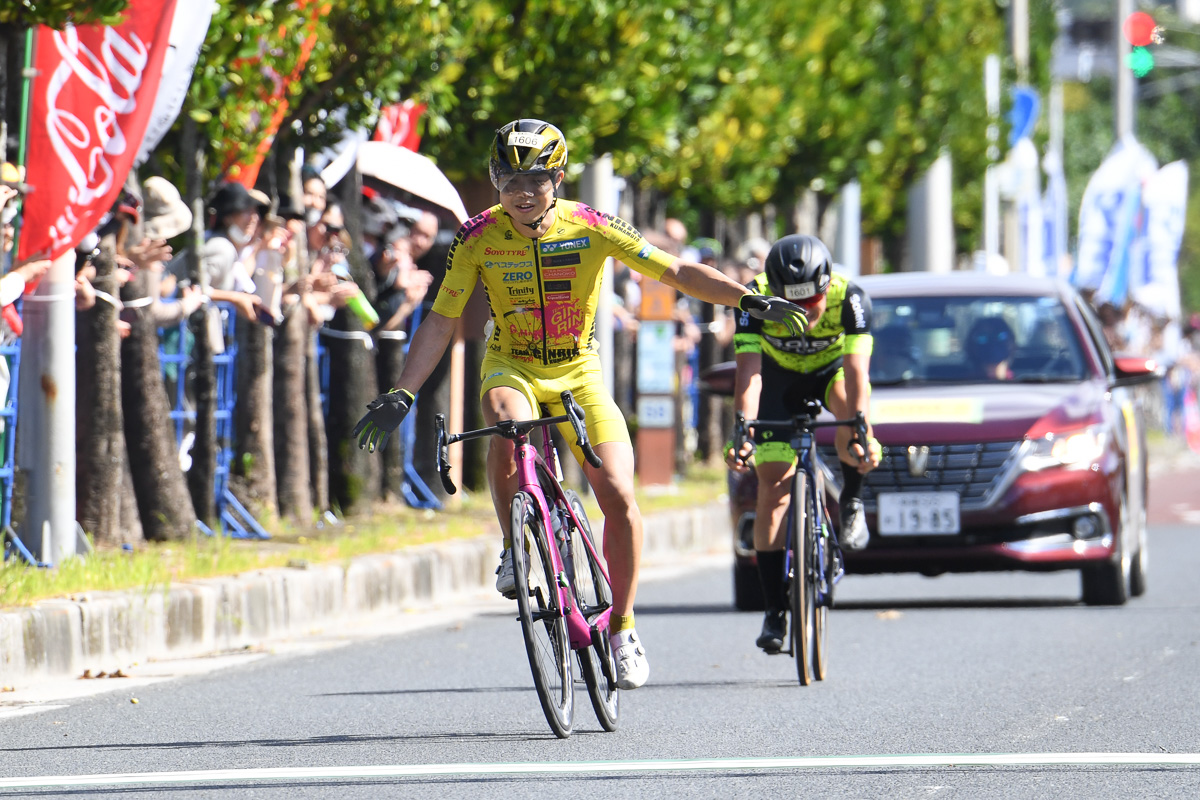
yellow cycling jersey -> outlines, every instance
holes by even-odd
[[[532,240],[518,232],[512,219],[499,204],[467,221],[460,228],[448,255],[447,272],[431,310],[447,317],[459,317],[478,280],[482,280],[489,303],[493,327],[487,343],[488,349],[533,365],[561,364],[594,351],[595,319],[605,258],[617,258],[642,274],[658,279],[676,258],[648,243],[637,229],[622,219],[593,209],[583,203],[559,199],[550,212],[554,221],[544,236]]]

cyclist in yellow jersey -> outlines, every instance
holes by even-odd
[[[634,457],[626,423],[604,386],[593,333],[603,264],[609,255],[650,277],[707,302],[733,306],[799,333],[805,324],[802,309],[780,298],[757,296],[711,267],[674,257],[649,244],[633,226],[618,218],[557,196],[567,162],[567,146],[560,129],[541,120],[519,119],[499,128],[492,144],[488,168],[500,202],[462,225],[448,257],[447,272],[431,312],[415,332],[397,388],[373,400],[354,432],[361,447],[380,448],[408,411],[415,395],[440,359],[477,280],[483,282],[491,310],[486,353],[481,369],[481,403],[486,426],[505,419],[536,419],[542,405],[561,415],[560,393],[568,388],[586,412],[589,439],[604,465],[597,469],[579,459],[605,518],[603,547],[612,580],[613,610],[610,636],[620,689],[635,689],[646,681],[649,669],[644,647],[634,629],[634,605],[642,539],[642,519],[634,497]],[[487,459],[489,482],[505,542],[496,589],[514,597],[508,512],[518,482],[511,441],[493,436]]]
[[[869,364],[872,348],[870,299],[855,283],[832,271],[832,255],[817,237],[798,234],[783,237],[772,246],[765,261],[765,271],[747,286],[756,293],[786,297],[804,307],[808,325],[801,335],[743,313],[738,315],[734,337],[736,365],[734,408],[749,419],[787,419],[801,411],[808,400],[818,400],[839,419],[851,418],[859,410],[869,419]],[[796,455],[788,441],[768,439],[769,432],[754,431],[754,442],[736,454],[727,448],[727,463],[741,472],[753,451],[758,481],[754,543],[767,608],[757,645],[771,654],[782,650],[786,632],[787,589],[784,582],[786,526],[785,522]],[[839,426],[836,438],[843,480],[839,542],[844,549],[857,550],[866,546],[869,537],[860,496],[863,475],[878,465],[880,452],[868,426],[868,442],[853,441],[851,429]]]

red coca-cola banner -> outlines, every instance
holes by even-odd
[[[121,189],[139,149],[156,98],[176,0],[132,0],[120,26],[69,26],[60,32],[39,26],[35,35],[34,77],[28,127],[27,182],[35,188],[24,201],[19,258],[46,252],[53,259],[73,247],[96,226]]]
[[[416,124],[426,108],[426,104],[416,102],[411,98],[401,103],[382,108],[373,140],[390,143],[414,151],[418,150],[421,137]]]

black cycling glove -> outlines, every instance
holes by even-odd
[[[367,405],[368,411],[357,424],[352,433],[352,437],[358,438],[360,449],[366,448],[373,453],[377,449],[383,449],[391,433],[400,425],[415,400],[415,395],[403,389],[394,389],[379,396]]]
[[[786,325],[791,336],[798,336],[806,331],[808,326],[807,320],[802,309],[798,306],[780,297],[752,294],[742,295],[739,301],[738,308],[761,320],[777,322]]]

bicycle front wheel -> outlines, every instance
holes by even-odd
[[[525,492],[518,492],[511,504],[511,527],[513,544],[509,551],[513,561],[519,617],[534,683],[547,721],[557,737],[566,738],[572,733],[574,686],[570,655],[571,651],[560,601],[559,588],[543,522],[535,500]]]
[[[589,622],[612,605],[611,588],[598,559],[592,552],[595,548],[590,526],[580,498],[573,490],[565,490],[566,498],[583,528],[571,525],[570,548],[576,602]],[[577,651],[581,671],[594,710],[601,727],[610,733],[617,729],[619,710],[619,695],[607,630],[593,632],[593,645]]]
[[[809,493],[808,476],[803,470],[798,468],[793,479],[790,512],[792,516],[791,521],[790,549],[791,573],[790,590],[792,651],[795,661],[800,684],[806,686],[814,682],[813,663],[816,648],[815,593],[814,576],[811,568],[814,549],[814,511]]]
[[[814,525],[813,548],[811,552],[812,574],[815,587],[820,587],[822,602],[814,603],[814,647],[812,657],[813,674],[816,680],[824,680],[827,672],[827,612],[832,599],[834,567],[833,546],[828,533],[831,529],[828,525]]]

